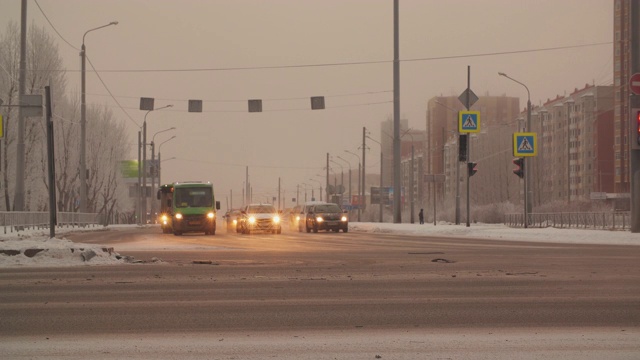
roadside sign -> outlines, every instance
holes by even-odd
[[[526,157],[537,156],[537,133],[527,132],[523,132],[519,133],[513,133],[513,155],[517,157]]]
[[[459,133],[475,133],[480,132],[480,111],[459,111],[458,123]]]
[[[469,88],[467,88],[458,98],[461,103],[466,107],[467,106],[471,107],[479,99],[475,93]]]
[[[629,84],[631,92],[632,92],[636,95],[640,95],[640,73],[635,73],[630,77]]]

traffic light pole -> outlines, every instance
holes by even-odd
[[[470,228],[470,173],[471,172],[467,171],[466,192],[466,226]],[[467,134],[467,151],[466,160],[468,164],[471,159],[471,138],[470,134]],[[470,110],[470,96],[467,96],[466,99],[466,105],[465,103],[466,110]],[[468,76],[467,89],[470,90],[470,66],[468,66]]]

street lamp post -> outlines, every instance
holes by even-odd
[[[153,171],[150,172],[151,176],[151,211],[152,217],[155,216],[156,199],[154,199],[155,189],[155,181],[157,173],[159,166],[159,160],[157,166],[155,160],[155,136],[160,133],[172,130],[175,130],[175,126],[167,129],[159,131],[154,134],[152,138],[151,145],[152,158],[151,159],[151,166],[153,166]],[[175,138],[175,136],[172,137]]]
[[[524,185],[525,211],[524,218],[524,227],[527,228],[529,221],[528,217],[532,210],[532,205],[531,201],[533,197],[532,196],[531,183],[532,173],[531,168],[529,164],[530,160],[527,156],[524,159],[525,174]],[[532,130],[531,118],[531,114],[532,108],[531,107],[530,92],[527,86],[523,83],[513,78],[502,72],[498,72],[499,76],[505,77],[521,85],[526,89],[527,93],[527,118],[526,131],[531,132]]]
[[[455,160],[456,167],[455,172],[455,182],[456,186],[455,189],[456,193],[455,202],[455,224],[458,225],[460,224],[460,180],[459,171],[460,165],[459,156],[460,158],[459,149],[458,145],[458,155]],[[435,103],[444,107],[452,111],[457,113],[459,111],[449,107],[436,99]],[[458,134],[457,140],[459,143],[460,139],[459,132],[457,130],[454,132]],[[444,162],[443,164],[443,173],[444,171]]]
[[[147,135],[146,137],[147,129],[147,124],[146,120],[149,113],[153,111],[172,107],[173,105],[170,104],[156,109],[148,110],[145,115],[143,123],[142,142],[143,143],[139,145],[142,147],[142,160],[141,164],[142,168],[142,182],[141,195],[142,199],[141,201],[142,205],[141,210],[142,210],[141,217],[141,223],[146,224],[147,216],[147,203],[146,180],[147,176],[146,175],[147,166],[146,165],[146,157]]]
[[[341,203],[338,205],[342,206],[342,200],[344,192],[344,170],[343,165],[333,160],[331,160],[329,161],[337,165],[341,168],[341,188],[342,192],[341,192],[339,197]],[[337,192],[337,185],[336,187],[336,194]]]
[[[349,168],[348,180],[349,184],[348,191],[348,198],[350,204],[351,196],[351,180],[352,182],[351,173],[351,166],[350,162],[344,159],[338,155],[336,157],[347,164]]]
[[[360,156],[355,153],[348,150],[344,150],[345,152],[350,154],[358,158],[359,163],[358,164],[358,194],[362,193],[361,192],[361,176],[362,172],[361,169],[361,165],[362,165]],[[358,222],[362,221],[361,220],[361,205],[359,200],[358,205]]]
[[[383,203],[382,198],[383,176],[383,160],[384,160],[381,143],[374,139],[368,136],[366,137],[380,145],[381,152],[380,153],[380,177],[379,198],[379,222],[382,223],[383,221]]]
[[[322,184],[319,180],[311,178],[309,178],[310,181],[314,181],[318,183],[319,185],[320,202],[321,200],[322,202]],[[314,196],[314,189],[312,186],[312,201],[315,201]]]
[[[83,35],[81,50],[80,54],[81,58],[81,112],[80,157],[79,175],[80,187],[80,197],[79,212],[87,212],[87,187],[86,164],[86,55],[85,38],[88,33],[93,31],[113,25],[117,25],[118,21],[113,21],[108,24],[88,30]]]

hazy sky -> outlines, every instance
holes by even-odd
[[[120,24],[88,33],[85,42],[88,57],[124,110],[120,109],[93,72],[87,75],[87,102],[107,104],[130,131],[131,158],[137,158],[136,140],[145,112],[138,110],[140,97],[154,97],[156,108],[173,103],[173,108],[151,112],[147,117],[148,139],[159,131],[175,126],[177,130],[156,135],[156,145],[176,134],[177,138],[162,145],[162,158],[177,158],[162,163],[162,183],[184,180],[212,181],[223,206],[233,189],[234,205],[239,205],[248,165],[255,201],[264,201],[276,195],[279,176],[288,201],[295,196],[296,184],[306,183],[317,186],[318,174],[324,174],[326,152],[346,158],[357,169],[357,159],[343,150],[358,151],[364,125],[375,139],[380,139],[380,123],[393,115],[393,0],[198,0],[36,0],[60,35],[78,49],[85,31],[117,20]],[[400,0],[401,113],[412,129],[425,130],[427,100],[437,95],[458,96],[467,86],[467,66],[471,66],[471,89],[477,94],[518,96],[526,105],[526,89],[496,74],[502,71],[528,85],[534,105],[588,84],[611,85],[613,76],[612,54],[613,0]],[[78,51],[61,39],[51,28],[34,0],[28,0],[28,20],[46,28],[56,40],[68,71],[68,92],[80,94],[80,60]],[[7,23],[20,21],[20,0],[0,0],[0,31],[4,32]],[[366,172],[378,172],[378,145],[372,142]],[[310,96],[325,96],[327,110],[310,110]],[[187,113],[187,99],[203,99],[203,113]],[[247,99],[263,99],[263,113],[247,113]],[[600,44],[586,47],[530,52],[524,51],[581,45]],[[474,55],[517,51],[521,53],[484,56]]]

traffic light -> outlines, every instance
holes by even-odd
[[[526,160],[522,157],[518,158],[513,159],[513,165],[514,163],[517,167],[517,168],[513,170],[513,173],[517,175],[518,177],[523,178],[524,178],[525,172],[524,160]]]
[[[468,177],[470,177],[474,175],[477,171],[477,163],[473,162],[469,162],[467,163],[468,171]]]
[[[458,155],[459,157],[459,162],[465,162],[467,159],[467,134],[460,134],[458,143],[459,145]]]

